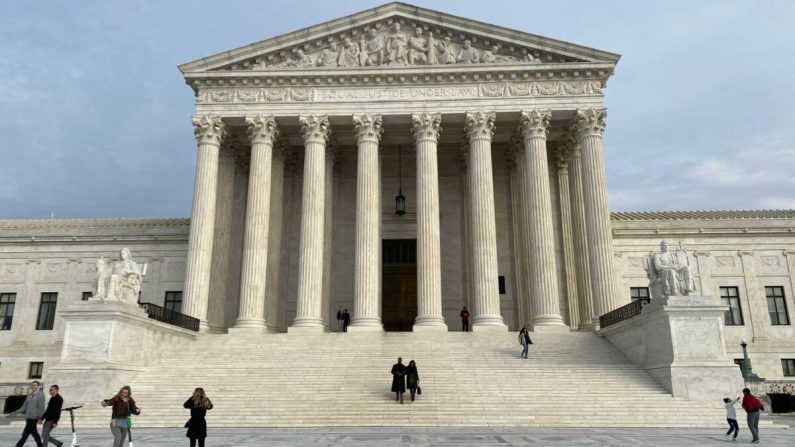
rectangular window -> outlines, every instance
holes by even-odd
[[[719,287],[721,299],[724,305],[728,305],[729,309],[725,312],[724,319],[725,325],[744,325],[740,302],[738,288],[736,287]]]
[[[84,301],[88,301],[93,295],[93,293],[91,292],[82,292],[81,300]]]
[[[765,289],[767,300],[768,310],[772,326],[773,325],[790,325],[787,311],[785,297],[783,287],[777,286],[766,286]]]
[[[29,367],[29,372],[28,379],[41,379],[43,371],[43,362],[30,362]]]
[[[181,313],[182,299],[182,291],[167,291],[165,294],[165,303],[164,307],[169,310],[176,312]]]
[[[783,373],[784,376],[792,377],[795,376],[795,359],[782,359],[781,361],[782,365]]]
[[[57,298],[57,293],[41,293],[41,301],[38,316],[36,327],[37,330],[52,330],[54,323]]]
[[[499,294],[502,295],[506,294],[505,276],[498,276],[498,280]]]
[[[640,299],[649,299],[649,287],[630,287],[631,301],[636,301]]]
[[[2,293],[0,296],[0,330],[10,330],[12,325],[16,294],[14,293]]]

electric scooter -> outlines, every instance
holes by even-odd
[[[75,406],[73,407],[66,408],[61,411],[68,411],[70,415],[71,428],[73,437],[71,442],[70,447],[81,447],[77,439],[74,422],[74,410],[81,408],[83,406]]]

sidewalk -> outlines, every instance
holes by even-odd
[[[210,427],[207,445],[214,447],[295,446],[445,446],[453,447],[482,446],[535,446],[644,447],[702,447],[750,444],[750,433],[742,428],[737,442],[730,442],[724,439],[722,431],[711,429],[608,429],[546,429],[455,427],[425,429],[417,428],[354,428],[280,429],[214,429]],[[188,445],[184,429],[142,429],[133,430],[133,440],[136,447],[170,447]],[[81,447],[106,447],[112,443],[112,437],[109,430],[94,429],[77,431]],[[795,446],[795,430],[781,429],[768,429],[761,432],[762,444],[770,446]],[[22,431],[5,427],[0,428],[0,446],[14,445]],[[68,423],[57,428],[53,434],[67,446],[71,440]],[[27,445],[35,445],[30,438]]]

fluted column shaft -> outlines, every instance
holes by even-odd
[[[267,277],[268,233],[270,221],[270,194],[273,144],[278,132],[275,120],[272,116],[252,116],[246,118],[251,146],[251,153],[244,237],[239,308],[235,328],[265,328],[265,298]]]
[[[366,330],[381,331],[382,327],[379,311],[380,247],[380,216],[381,212],[380,183],[379,141],[382,133],[382,120],[380,115],[364,115],[353,115],[354,133],[357,143],[357,173],[356,194],[354,298],[353,315],[349,331]]]
[[[424,113],[412,115],[413,131],[417,154],[417,315],[413,330],[436,329],[447,330],[442,313],[441,278],[441,266],[439,208],[438,164],[437,144],[441,128],[441,114]]]
[[[327,116],[299,116],[301,131],[305,146],[301,221],[299,258],[298,289],[296,316],[293,325],[287,331],[292,332],[305,330],[322,331],[324,327],[321,315],[324,247],[324,240],[325,153],[326,145],[330,136],[330,129]]]
[[[565,282],[569,314],[569,326],[573,329],[577,329],[579,325],[579,307],[576,283],[576,268],[574,262],[574,251],[572,229],[570,194],[570,187],[568,165],[564,151],[559,149],[557,153],[557,175],[559,195],[562,238],[563,242]]]
[[[573,141],[568,148],[570,189],[573,238],[577,279],[577,291],[579,302],[580,321],[579,330],[592,330],[595,314],[593,308],[593,304],[587,233],[585,222],[584,196],[582,179],[581,154],[578,141]]]
[[[209,330],[216,333],[225,332],[226,328],[226,311],[227,301],[230,297],[229,289],[230,247],[232,228],[232,208],[234,197],[235,165],[235,153],[240,147],[236,144],[228,147],[220,154],[219,161],[214,236],[213,254],[211,264],[211,283],[208,301],[208,320]]]
[[[533,309],[533,326],[564,326],[560,311],[556,275],[557,274],[552,217],[551,195],[549,184],[549,174],[546,145],[550,116],[550,112],[533,110],[521,113],[520,127],[524,140],[524,156],[529,211],[528,231],[529,251],[526,256],[530,263],[531,298]]]
[[[500,311],[496,238],[496,230],[493,177],[491,154],[491,143],[496,115],[492,113],[475,112],[466,114],[466,133],[469,141],[468,156],[468,171],[470,199],[470,218],[471,226],[473,294],[475,309],[473,320],[473,331],[480,327],[506,327],[503,322]]]
[[[218,165],[220,145],[226,131],[224,123],[219,116],[206,115],[193,118],[194,131],[198,142],[197,160],[187,259],[183,308],[184,313],[200,320],[200,328],[205,331],[209,328],[207,324],[207,314],[211,269],[216,202]]]
[[[593,294],[595,317],[600,316],[618,307],[619,299],[615,294],[613,270],[612,239],[602,142],[602,137],[607,113],[605,109],[577,110],[577,128],[582,156],[584,203],[590,266]]]
[[[267,275],[265,305],[266,325],[269,332],[279,332],[279,317],[280,301],[282,297],[280,285],[283,259],[281,255],[284,223],[284,184],[285,150],[283,142],[274,146],[271,176],[271,205],[269,231],[268,237],[269,239],[267,265]]]
[[[329,331],[332,326],[332,317],[336,317],[336,312],[332,310],[331,306],[333,286],[333,246],[334,194],[334,169],[336,157],[338,152],[331,141],[326,147],[324,212],[324,244],[322,295],[321,317],[324,319],[324,327]],[[337,320],[333,320],[335,325]]]
[[[522,326],[532,326],[534,311],[532,303],[531,268],[532,259],[527,257],[530,250],[529,231],[527,230],[530,224],[530,215],[531,211],[530,207],[529,188],[529,177],[527,174],[527,164],[524,159],[525,158],[524,143],[522,138],[518,137],[515,156],[517,165],[516,172],[518,178],[517,185],[518,183],[519,192],[516,197],[520,202],[520,244],[522,261],[521,268],[520,279],[523,283],[524,292],[522,309],[523,313],[521,322]]]
[[[517,313],[517,321],[520,327],[531,323],[525,317],[527,313],[527,284],[524,272],[526,263],[524,237],[526,222],[524,215],[524,205],[521,198],[522,194],[519,168],[520,160],[517,145],[512,142],[512,146],[507,153],[506,168],[509,176],[510,200],[512,215],[513,254],[514,254]]]

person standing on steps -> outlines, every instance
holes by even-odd
[[[728,440],[733,431],[734,435],[732,441],[736,440],[739,432],[739,428],[736,414],[735,405],[740,401],[740,397],[732,401],[730,398],[724,398],[723,401],[725,405],[727,421],[729,425],[729,429],[725,435]]]
[[[411,360],[406,368],[406,385],[409,390],[412,403],[415,399],[415,395],[418,393],[419,387],[419,379],[417,367],[415,361]]]
[[[63,446],[63,442],[51,437],[50,434],[53,429],[57,427],[63,404],[63,399],[59,394],[59,389],[58,385],[53,385],[49,387],[50,400],[40,422],[43,422],[42,433],[42,446],[47,447],[48,443],[51,443],[59,447]]]
[[[528,354],[529,346],[532,342],[529,336],[528,329],[524,325],[520,331],[518,336],[519,342],[523,348],[521,355],[521,357],[528,359]]]
[[[344,324],[343,308],[341,307],[340,307],[336,315],[336,319],[338,320],[339,329],[339,333],[344,331],[343,323]]]
[[[343,332],[347,332],[347,328],[350,324],[351,317],[347,309],[344,309],[343,316]]]
[[[6,415],[6,417],[11,417],[18,413],[23,413],[27,422],[20,438],[15,447],[22,447],[27,440],[28,436],[32,436],[37,446],[42,447],[42,442],[37,429],[37,424],[44,414],[45,408],[44,403],[45,399],[42,391],[40,388],[40,382],[33,381],[30,388],[31,392],[26,398],[22,406],[17,410]]]
[[[760,412],[765,409],[759,399],[752,395],[749,388],[745,388],[742,390],[744,395],[742,401],[742,406],[747,413],[747,424],[752,436],[752,443],[760,443],[758,424],[759,422]]]
[[[190,409],[191,418],[186,422],[185,427],[188,428],[186,435],[190,441],[190,447],[196,447],[196,442],[198,439],[198,447],[204,447],[207,434],[207,426],[205,417],[207,411],[212,409],[213,405],[206,395],[204,389],[199,387],[194,390],[193,395],[183,404],[183,408]]]
[[[462,331],[467,332],[469,331],[469,317],[470,315],[468,311],[466,306],[463,306],[463,308],[460,312],[460,316],[462,324]]]
[[[403,396],[405,392],[406,386],[406,382],[405,378],[406,374],[406,366],[402,364],[402,358],[398,357],[396,365],[395,363],[390,371],[393,376],[391,391],[396,393],[396,400],[403,404]]]
[[[131,388],[125,384],[113,398],[100,401],[103,407],[112,406],[112,411],[110,427],[114,440],[113,447],[123,447],[124,442],[128,435],[128,431],[127,418],[133,414],[139,415],[140,411],[131,395]]]

